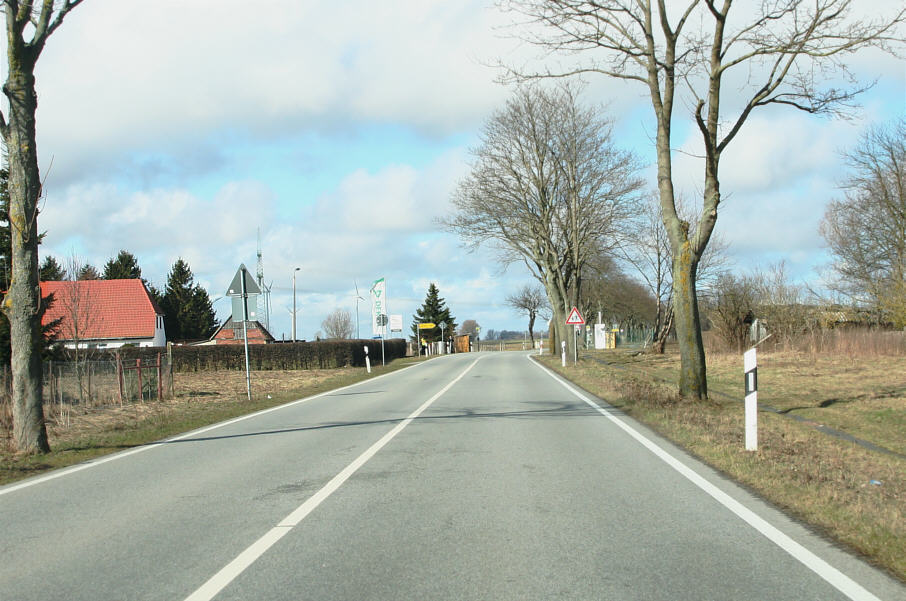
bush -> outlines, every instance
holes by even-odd
[[[368,345],[372,363],[378,363],[381,359],[380,341],[368,340],[332,340],[328,341],[249,345],[249,361],[251,370],[327,369],[350,366],[359,367],[365,365],[364,345]],[[171,346],[172,368],[173,372],[188,372],[244,369],[244,349],[242,344],[230,345],[193,346]],[[158,353],[166,355],[168,350],[157,348],[121,348],[119,354],[125,361],[139,358],[153,362]],[[384,341],[385,360],[389,361],[406,356],[406,342],[403,338]]]

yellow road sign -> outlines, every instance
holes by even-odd
[[[438,326],[435,325],[437,324],[431,323],[422,323],[418,324],[418,329],[432,329]]]

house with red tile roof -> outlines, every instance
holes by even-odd
[[[46,325],[60,320],[55,332],[56,340],[68,348],[83,348],[114,349],[128,344],[143,347],[166,346],[166,340],[163,318],[164,314],[140,279],[120,279],[114,280],[53,281],[41,282],[42,297],[53,293],[53,301],[44,314],[41,324]]]
[[[219,327],[214,333],[209,340],[200,344],[201,345],[234,344],[244,344],[242,321],[234,321],[231,317]],[[249,344],[269,344],[275,342],[274,338],[260,321],[250,320],[246,322],[246,331]]]

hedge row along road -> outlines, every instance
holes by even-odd
[[[385,376],[85,464],[0,488],[0,597],[19,600],[394,599],[682,599],[885,600],[906,599],[904,586],[825,542],[677,450],[652,433],[544,370],[523,353],[479,353],[441,357]]]

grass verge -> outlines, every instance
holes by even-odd
[[[906,583],[906,459],[875,452],[824,434],[806,425],[766,411],[759,412],[759,451],[744,451],[744,417],[741,403],[714,394],[714,400],[693,402],[678,399],[673,385],[663,382],[677,380],[678,364],[676,356],[634,356],[614,350],[587,356],[576,366],[561,367],[557,357],[535,357],[571,381],[646,424],[686,450],[830,538],[841,543]],[[834,375],[820,370],[834,369],[832,363],[825,365],[812,365],[797,377],[787,373],[768,386],[770,403],[777,407],[785,397],[792,408],[800,406],[804,398],[826,400],[827,396],[803,393],[810,385],[824,391],[840,389],[834,396],[846,399],[847,384],[834,381]],[[833,426],[887,447],[899,431],[900,441],[904,433],[897,418],[862,430],[856,425],[875,409],[861,410],[858,406],[869,399],[861,397],[871,388],[864,376],[875,368],[866,364],[864,373],[846,375],[860,395],[851,401],[842,400],[826,406],[851,407]],[[709,365],[709,382],[721,387],[733,381],[741,389],[741,360],[734,370],[728,366]],[[769,372],[770,361],[759,360],[759,399]],[[874,386],[890,387],[890,372]],[[894,400],[893,411],[903,411]],[[820,410],[822,401],[811,404]]]
[[[181,433],[366,380],[410,366],[420,359],[398,359],[385,366],[375,366],[369,376],[364,368],[345,368],[325,370],[263,371],[252,373],[252,401],[247,400],[244,372],[204,372],[175,374],[175,398],[160,402],[134,403],[118,406],[63,409],[58,415],[53,405],[46,408],[48,431],[52,452],[41,455],[18,455],[10,452],[8,442],[0,447],[0,485],[79,463],[104,455],[151,443]]]

